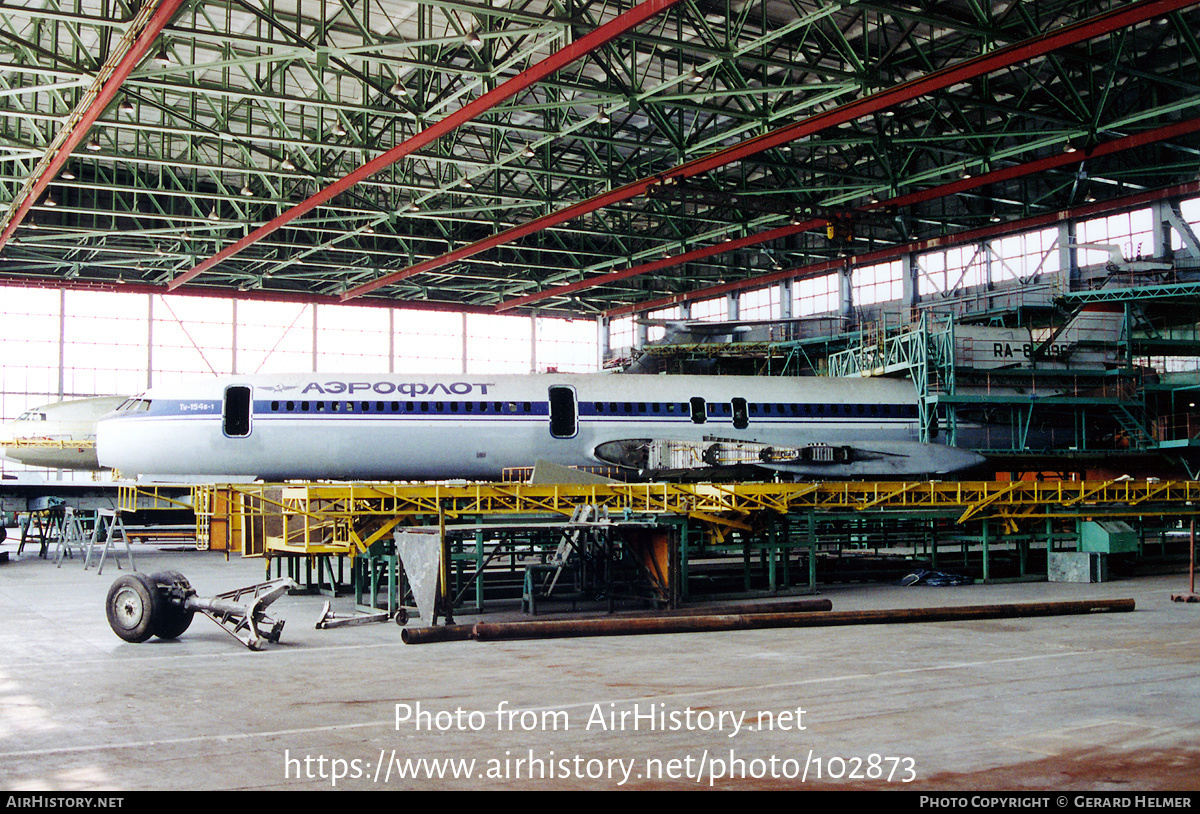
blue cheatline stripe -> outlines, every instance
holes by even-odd
[[[548,402],[524,401],[466,401],[432,400],[423,401],[341,400],[256,400],[253,405],[254,417],[393,417],[426,418],[446,417],[487,419],[549,416]],[[917,419],[918,411],[914,404],[827,404],[774,403],[747,404],[748,419],[760,423],[807,423],[834,420],[858,420],[891,423]],[[692,423],[689,404],[674,402],[579,402],[578,418],[601,422],[635,420]],[[222,412],[221,400],[159,400],[153,402],[148,411],[126,413],[131,417],[219,417]],[[724,423],[732,417],[730,404],[709,402],[704,423]]]

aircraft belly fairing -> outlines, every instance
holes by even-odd
[[[946,474],[981,464],[984,458],[972,452],[951,447],[906,441],[875,440],[845,444],[812,443],[802,446],[782,446],[709,436],[701,441],[630,439],[605,443],[597,447],[596,454],[602,462],[637,471],[641,476],[653,478],[733,476],[753,472],[776,472],[796,477],[829,478],[892,477]]]

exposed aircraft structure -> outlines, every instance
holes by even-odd
[[[636,324],[663,328],[664,336],[632,351],[632,361],[620,365],[623,373],[654,374],[662,372],[660,362],[651,351],[672,347],[689,346],[730,346],[752,342],[774,342],[796,337],[803,324],[830,326],[845,321],[846,317],[830,314],[815,316],[761,320],[692,320],[639,318]],[[686,372],[701,375],[707,374],[709,370],[699,367]]]
[[[30,466],[69,469],[93,470],[99,468],[95,447],[96,421],[103,415],[114,410],[126,400],[127,396],[103,396],[92,398],[70,400],[38,406],[25,411],[16,419],[0,428],[0,451],[5,457]]]
[[[99,423],[97,443],[100,463],[132,476],[234,476],[273,479],[389,480],[496,479],[508,468],[531,466],[537,460],[578,467],[609,466],[643,477],[683,476],[704,477],[748,472],[822,478],[915,476],[952,473],[983,462],[974,452],[920,441],[916,392],[909,381],[871,379],[583,374],[440,376],[294,374],[289,376],[229,377],[154,389],[129,401]]]
[[[1056,330],[1044,328],[1035,330],[1027,327],[1000,327],[980,325],[955,325],[955,346],[956,362],[959,366],[975,369],[1019,369],[1061,370],[1068,369],[1101,371],[1111,369],[1121,363],[1118,350],[1124,324],[1124,315],[1120,307],[1113,307],[1106,304],[1095,304],[1082,309],[1070,320]]]

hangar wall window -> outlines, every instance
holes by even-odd
[[[766,288],[743,292],[739,296],[738,314],[740,319],[755,320],[766,320],[779,318],[781,314],[780,295],[780,286],[771,286]]]
[[[64,306],[67,317],[63,324],[63,387],[65,393],[88,395],[97,393],[131,395],[145,389],[146,382],[149,305],[144,294],[81,291],[65,291]]]
[[[316,370],[322,372],[353,371],[367,373],[388,373],[391,362],[391,352],[389,314],[387,309],[363,307],[322,305],[317,308],[317,340]]]
[[[990,275],[993,282],[1024,279],[1036,275],[1049,275],[1057,273],[1061,267],[1057,227],[1008,236],[990,241],[987,245],[990,261]]]
[[[151,326],[153,385],[190,379],[200,375],[219,375],[234,372],[233,328],[233,302],[229,300],[172,295],[168,296],[155,295],[151,304],[153,322]]]
[[[465,373],[489,372],[522,374],[531,373],[532,345],[532,328],[528,318],[499,315],[467,314],[465,334]]]
[[[691,304],[690,318],[703,321],[724,321],[728,319],[728,301],[725,296],[711,299],[703,300]]]
[[[1180,202],[1180,210],[1183,220],[1191,226],[1192,232],[1200,236],[1200,198]],[[1185,244],[1182,237],[1172,228],[1172,248],[1177,251],[1183,249]]]
[[[1140,255],[1150,255],[1155,251],[1153,213],[1147,208],[1080,222],[1076,228],[1076,243],[1109,244],[1119,246],[1125,260],[1130,260]],[[1077,262],[1080,266],[1106,263],[1109,259],[1109,249],[1094,247],[1078,248]]]
[[[934,294],[946,294],[980,285],[985,282],[984,276],[983,251],[981,245],[965,245],[922,254],[917,257],[918,274],[917,281],[917,292],[922,297]]]
[[[886,263],[857,267],[851,272],[852,301],[855,306],[862,306],[898,300],[903,297],[903,263],[899,259]]]
[[[0,291],[0,323],[3,327],[3,352],[0,356],[0,415],[5,420],[13,419],[28,408],[56,400],[59,393],[60,303],[63,293],[50,290],[3,287]],[[18,466],[0,457],[0,466],[6,469]]]
[[[395,348],[394,371],[420,373],[438,373],[461,372],[463,368],[463,317],[456,313],[417,311],[413,309],[396,309],[394,314]]]
[[[537,317],[535,321],[535,342],[534,347],[536,367],[539,372],[551,371],[578,373],[596,371],[598,364],[597,324],[594,320],[586,319],[569,320]]]
[[[237,308],[237,372],[249,374],[273,374],[312,370],[313,358],[313,306],[291,303],[255,301],[238,301]]]
[[[609,327],[609,349],[615,352],[620,349],[633,347],[635,342],[635,325],[632,317],[622,317],[611,320]]]
[[[1161,372],[1171,373],[1200,371],[1200,357],[1188,356],[1177,356],[1163,357],[1149,357],[1144,360],[1147,365]]]
[[[650,312],[646,314],[647,318],[653,320],[679,320],[681,317],[681,311],[679,307],[673,307]],[[649,341],[656,341],[661,339],[665,336],[666,328],[662,326],[652,325],[648,328],[647,336]]]
[[[792,285],[793,299],[793,316],[805,316],[827,313],[835,313],[840,310],[839,296],[840,286],[840,275],[835,273],[814,277],[795,280]]]

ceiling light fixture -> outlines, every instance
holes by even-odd
[[[281,163],[281,169],[292,171],[291,170],[296,170],[296,166],[291,159],[286,155]]]
[[[101,150],[101,146],[99,141],[97,138],[93,138],[87,143],[86,148],[90,151],[96,152]]]
[[[535,157],[536,153],[535,148],[531,145],[526,145],[522,151],[522,155],[527,158],[531,158]]]
[[[476,49],[482,46],[483,42],[477,31],[472,31],[467,34],[464,40],[465,44],[472,48]]]
[[[390,94],[397,97],[404,97],[408,95],[408,91],[398,77],[389,90]]]

